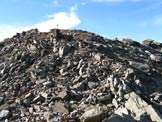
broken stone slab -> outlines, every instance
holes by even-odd
[[[140,118],[140,122],[152,122],[151,118],[149,117],[151,116],[146,113],[145,113],[141,115]]]
[[[145,64],[139,62],[129,61],[129,64],[135,68],[146,73],[147,73],[151,70],[150,69],[149,65]]]
[[[40,95],[46,99],[47,99],[49,94],[44,92],[41,92]]]
[[[98,100],[101,102],[109,103],[112,99],[112,97],[110,93],[99,97],[98,96]]]
[[[128,116],[123,117],[117,114],[112,114],[109,118],[102,121],[103,122],[134,122],[136,121],[132,118],[131,118]]]
[[[103,57],[99,54],[95,54],[94,56],[95,60],[100,62]]]
[[[125,121],[131,122],[135,122],[135,119],[133,117],[133,113],[132,113],[126,108],[122,106],[120,107],[116,110],[115,110],[114,114],[121,116],[124,120],[125,118]]]
[[[9,110],[1,110],[0,113],[0,120],[5,119],[7,119],[10,115],[11,114]]]
[[[155,43],[153,39],[146,39],[142,42],[143,44],[143,45],[147,46],[151,46]]]
[[[28,99],[29,97],[29,99],[33,97],[33,93],[30,92],[24,96],[26,97],[24,98]]]
[[[60,121],[60,117],[59,116],[54,114],[51,112],[44,112],[44,114],[43,115],[46,121],[47,122],[59,122]]]
[[[96,87],[97,85],[97,83],[95,82],[89,81],[88,83],[88,87],[91,89]]]
[[[47,81],[43,83],[44,86],[48,88],[51,87],[52,87],[53,84],[52,81]]]
[[[77,84],[73,85],[73,88],[79,91],[83,91],[86,90],[86,86],[85,82],[81,81],[83,82],[78,82]]]
[[[118,101],[114,98],[112,101],[112,103],[115,107],[116,108],[120,107],[119,106]]]
[[[69,114],[69,110],[68,109],[65,105],[65,104],[58,102],[56,102],[53,107],[53,111],[56,112],[65,114]]]
[[[150,105],[146,102],[138,95],[134,92],[132,92],[126,95],[128,98],[128,99],[125,104],[125,107],[132,112],[135,113],[135,117],[138,121],[140,120],[140,116],[145,113],[148,113],[149,114],[151,119],[153,120],[151,121],[155,121],[159,122],[162,121],[162,116],[157,110],[152,107],[152,105]]]
[[[70,92],[68,91],[61,91],[57,96],[57,98],[61,99],[66,100],[70,99]]]
[[[91,108],[91,109],[86,111],[81,117],[81,119],[80,117],[81,122],[101,122],[105,117],[105,115],[103,114],[105,114],[103,110],[101,109],[103,108],[97,107],[93,107],[95,108]]]
[[[64,71],[64,69],[62,69],[59,71],[62,76],[64,76],[68,75],[68,72]]]
[[[70,49],[70,47],[66,45],[67,46],[61,47],[59,49],[59,57],[63,57],[65,55],[69,53]]]
[[[36,80],[36,84],[42,84],[47,81],[45,80],[47,79],[38,79],[40,80]]]
[[[45,98],[43,96],[39,95],[37,96],[33,99],[33,103],[42,102],[46,101],[45,100]]]
[[[161,62],[162,60],[162,56],[159,54],[151,54],[150,57],[151,60],[157,62]]]
[[[4,101],[4,97],[0,96],[0,106]]]

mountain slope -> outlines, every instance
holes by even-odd
[[[32,122],[56,122],[60,121],[65,122],[75,122],[79,121],[86,122],[101,122],[124,121],[132,122],[136,120],[143,122],[146,121],[155,121],[160,122],[162,119],[162,69],[162,44],[149,40],[145,40],[142,44],[128,39],[124,39],[120,41],[117,39],[113,40],[107,39],[93,33],[79,30],[60,30],[54,29],[47,33],[40,32],[36,29],[33,29],[26,32],[19,33],[9,39],[6,39],[0,43],[0,115],[0,120],[7,120],[16,122],[21,121]]]

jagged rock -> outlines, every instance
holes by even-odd
[[[50,81],[47,81],[42,84],[46,87],[50,87],[54,84]]]
[[[130,110],[134,113],[135,113],[137,121],[138,120],[140,120],[140,116],[145,113],[148,113],[150,116],[153,122],[154,121],[158,121],[160,122],[162,119],[162,115],[158,112],[159,111],[155,109],[141,98],[140,96],[133,92],[129,94],[128,95],[128,99],[125,104],[125,107]]]
[[[146,73],[147,73],[151,70],[150,69],[149,65],[137,62],[130,61],[130,63],[129,61],[130,65],[137,69],[142,71]]]
[[[150,46],[153,44],[154,44],[154,40],[152,39],[146,39],[143,41],[143,45]]]
[[[98,100],[101,102],[106,102],[107,103],[111,101],[112,99],[112,98],[111,94],[106,94],[108,95],[104,95],[100,97],[98,97]]]
[[[0,105],[3,103],[4,99],[4,97],[0,97]]]
[[[127,117],[129,116],[121,117],[120,115],[115,114],[111,115],[108,119],[106,119],[101,122],[135,122],[135,120],[132,120],[134,119]]]
[[[84,91],[86,89],[86,85],[85,82],[80,82],[76,84],[72,87],[75,89],[79,91]]]
[[[112,104],[117,108],[119,107],[119,105],[116,99],[115,98],[112,100]]]
[[[88,87],[91,89],[96,87],[97,85],[97,83],[95,82],[90,82],[92,81],[88,82]]]
[[[81,117],[81,122],[100,122],[104,119],[105,115],[104,117],[104,111],[99,107],[95,107],[93,108],[92,108],[84,113]]]
[[[45,98],[40,95],[37,96],[33,99],[33,103],[42,102],[46,101],[45,100]]]
[[[57,98],[62,98],[60,99],[66,100],[70,99],[70,93],[67,91],[64,91],[60,92],[57,96]]]
[[[67,109],[63,103],[58,102],[54,104],[53,109],[56,113],[57,112],[65,114],[69,114],[69,110]]]
[[[59,50],[59,56],[62,57],[68,53],[70,49],[70,47],[68,46],[64,46],[66,47],[60,47]]]
[[[48,112],[44,112],[44,114],[43,115],[46,121],[47,122],[59,122],[60,121],[60,117],[57,115],[52,114],[54,113]]]
[[[0,113],[0,120],[5,119],[7,119],[10,115],[11,114],[10,111],[6,110],[1,110]]]
[[[162,61],[162,56],[158,54],[151,54],[150,57],[150,59],[156,62],[158,62]]]
[[[94,57],[97,61],[101,61],[102,57],[100,54],[95,54]]]
[[[149,117],[151,116],[146,113],[145,113],[141,115],[140,118],[140,122],[152,122],[151,118]]]
[[[32,98],[33,97],[33,93],[29,93],[25,95],[25,98]]]

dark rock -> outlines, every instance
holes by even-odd
[[[109,103],[112,99],[112,98],[111,94],[106,94],[108,95],[104,95],[100,97],[98,97],[98,100],[101,102]]]
[[[45,100],[45,98],[40,95],[37,96],[33,99],[33,103],[42,102],[46,101]]]
[[[3,104],[4,100],[4,97],[0,97],[0,105]]]
[[[103,121],[101,122],[135,122],[135,120],[131,119],[128,117],[129,118],[125,117],[121,117],[120,115],[114,114],[112,115],[107,119],[106,119]]]
[[[149,117],[151,116],[146,113],[145,113],[141,115],[140,118],[140,122],[152,122],[151,118]]]
[[[84,82],[80,82],[76,84],[72,87],[75,89],[79,91],[83,91],[86,90],[86,83]]]

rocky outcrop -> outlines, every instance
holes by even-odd
[[[90,32],[78,30],[60,30],[54,29],[47,33],[39,32],[36,28],[25,32],[18,33],[13,37],[0,42],[0,121],[23,122],[95,122],[133,122],[137,121],[144,122],[162,122],[162,66],[162,44],[158,43],[153,40],[146,40],[142,43],[136,42],[130,39],[124,39],[120,42],[118,39],[110,40]]]

